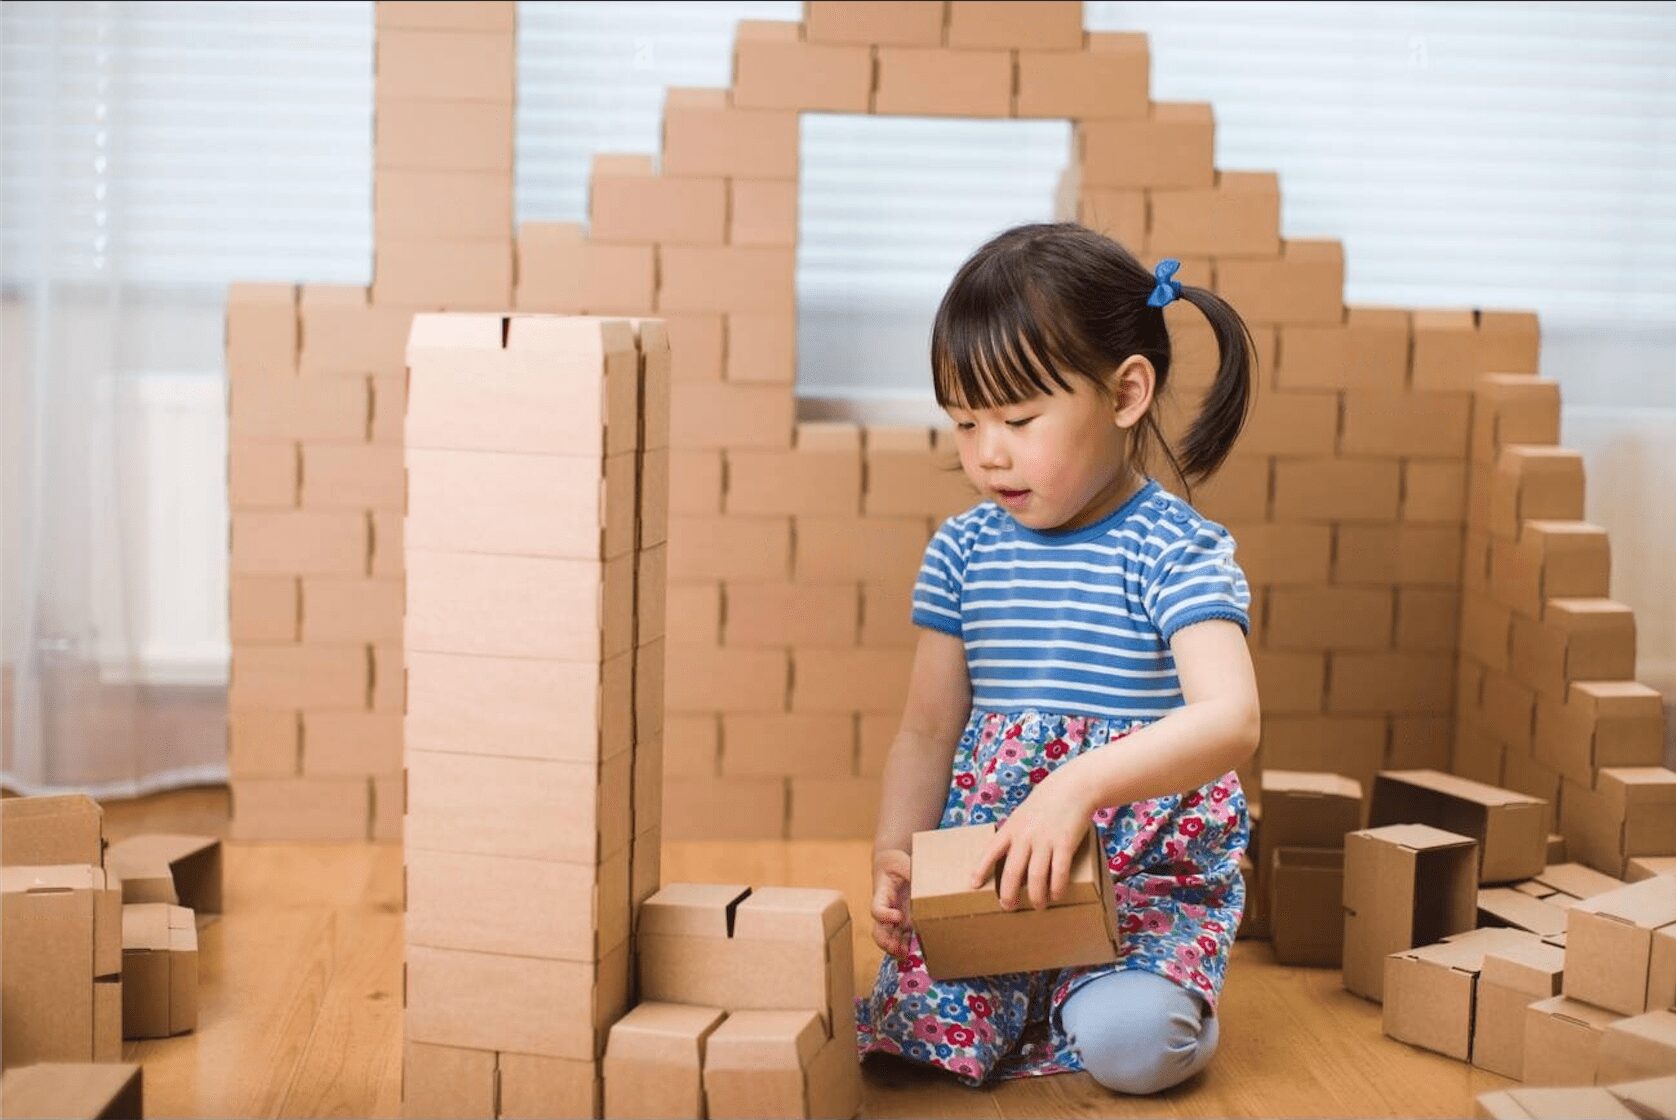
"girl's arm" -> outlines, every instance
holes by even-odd
[[[1090,796],[1090,810],[1191,791],[1246,763],[1256,751],[1260,733],[1260,710],[1254,671],[1244,635],[1236,623],[1226,620],[1212,620],[1185,626],[1174,635],[1171,645],[1185,705],[1126,737],[1122,750],[1093,751],[1074,760],[1079,785],[1085,786]]]
[[[893,850],[908,852],[913,832],[936,828],[947,796],[954,753],[971,711],[971,690],[962,639],[947,633],[926,629],[919,638],[902,722],[885,764],[874,852]]]

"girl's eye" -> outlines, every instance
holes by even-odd
[[[975,422],[969,421],[957,422],[957,428],[962,431],[970,431],[975,429]]]
[[[1036,418],[1033,416],[1007,421],[1008,427],[1018,428],[1022,428]]]

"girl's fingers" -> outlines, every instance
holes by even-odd
[[[1006,909],[1013,909],[1017,904],[1022,879],[1029,866],[1030,854],[1028,848],[1012,847],[1008,851],[1001,875],[999,893],[1001,905]]]
[[[1047,889],[1053,861],[1053,849],[1042,845],[1032,852],[1027,874],[1028,894],[1029,900],[1033,908],[1041,911],[1047,904]]]
[[[1074,857],[1074,852],[1063,850],[1056,853],[1053,863],[1053,868],[1050,883],[1050,896],[1053,901],[1057,901],[1062,898],[1068,886],[1070,866]]]
[[[970,885],[973,890],[981,888],[990,875],[992,868],[1008,851],[1011,843],[1011,837],[1003,828],[985,851],[983,856],[973,874]]]

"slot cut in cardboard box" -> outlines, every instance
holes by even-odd
[[[1542,870],[1546,856],[1547,833],[1543,800],[1433,770],[1380,771],[1374,783],[1369,816],[1370,827],[1401,823],[1421,823],[1477,839],[1480,853],[1479,879],[1482,884],[1528,879]]]
[[[1625,1016],[1563,995],[1527,1004],[1524,1015],[1524,1079],[1527,1084],[1565,1086],[1594,1084],[1601,1036],[1606,1027]]]
[[[1066,894],[1037,911],[1021,893],[1016,911],[1002,909],[999,894],[1000,860],[979,888],[971,887],[971,878],[983,853],[996,836],[993,823],[917,832],[912,841],[914,872],[909,909],[924,953],[929,974],[939,979],[1105,963],[1117,959],[1117,920],[1115,895],[1097,829],[1091,824],[1073,857]]]

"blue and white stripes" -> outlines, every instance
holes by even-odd
[[[1022,526],[996,504],[986,502],[945,522],[928,545],[914,590],[913,622],[963,638],[975,708],[1009,712],[1027,709],[1118,719],[1154,720],[1183,703],[1169,640],[1181,627],[1210,618],[1230,619],[1249,630],[1250,589],[1234,558],[1234,541],[1223,527],[1200,516],[1188,504],[1151,481],[1100,523],[1069,532],[1041,533]]]

